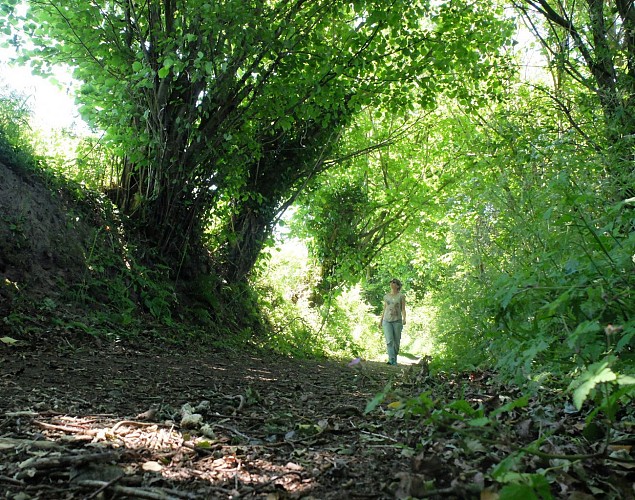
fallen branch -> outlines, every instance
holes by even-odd
[[[188,499],[195,499],[196,495],[184,492],[178,492],[173,490],[167,491],[154,488],[150,489],[130,487],[118,485],[110,485],[110,482],[93,480],[83,480],[76,483],[76,484],[83,487],[92,488],[100,488],[109,489],[113,492],[128,496],[134,498],[139,498],[153,500],[174,500],[183,498]]]
[[[29,473],[26,469],[34,469],[38,471],[61,468],[75,467],[85,463],[102,462],[114,459],[118,457],[119,453],[111,452],[106,452],[102,453],[82,454],[67,456],[41,457],[32,457],[19,464],[19,468],[23,471],[16,477],[20,478],[25,477],[29,477]]]
[[[94,498],[102,492],[111,487],[117,482],[121,480],[124,476],[123,474],[122,474],[105,483],[104,485],[99,488],[90,495],[85,498],[84,500],[90,500]],[[84,481],[83,479],[82,481],[78,481],[78,483],[80,483]]]
[[[113,426],[110,430],[111,433],[115,433],[119,428],[123,426],[136,427],[150,427],[154,426],[159,427],[169,427],[171,426],[166,426],[162,424],[151,422],[143,422],[128,420],[122,420],[124,421],[119,421],[113,425]]]
[[[302,480],[302,474],[297,471],[291,471],[280,475],[275,476],[269,480],[256,486],[247,488],[242,492],[237,495],[231,497],[234,498],[241,498],[254,493],[274,483],[280,479],[286,476],[291,475],[298,475]]]
[[[3,482],[11,484],[17,486],[25,486],[25,485],[24,481],[23,481],[6,476],[2,475],[0,475],[0,482]]]
[[[51,441],[45,441],[43,440],[39,441],[23,439],[12,438],[4,437],[0,437],[0,450],[13,449],[24,447],[29,447],[39,449],[50,449],[57,448],[60,446],[58,443]]]
[[[45,429],[49,430],[53,430],[66,432],[73,433],[80,433],[89,435],[96,434],[97,431],[88,428],[84,426],[76,425],[65,425],[51,424],[35,420],[34,419],[33,424]]]

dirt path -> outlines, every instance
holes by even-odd
[[[627,500],[635,498],[635,467],[632,408],[625,408],[609,434],[586,421],[593,408],[575,412],[563,391],[545,388],[530,397],[482,372],[457,375],[438,372],[428,377],[422,365],[394,367],[365,361],[352,367],[341,361],[301,361],[259,353],[204,350],[186,353],[174,348],[136,347],[124,343],[100,344],[74,341],[57,333],[50,342],[37,341],[27,345],[0,345],[0,498],[19,500],[140,498],[145,499],[303,498],[307,499],[404,498],[472,499],[533,498],[579,500]],[[375,403],[375,410],[365,413],[369,401]]]
[[[141,349],[120,344],[77,348],[67,341],[56,345],[6,346],[0,350],[0,490],[10,499],[112,498],[99,491],[118,491],[118,498],[394,498],[396,473],[409,469],[409,458],[400,455],[393,436],[384,432],[383,424],[363,415],[366,404],[400,368],[366,362],[362,370],[335,362],[301,361],[272,356],[226,352],[187,354],[171,349]]]

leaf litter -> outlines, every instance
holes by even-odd
[[[3,344],[0,386],[0,493],[13,500],[95,498],[193,499],[205,498],[260,498],[270,500],[289,498],[341,499],[348,498],[440,498],[451,499],[561,498],[573,500],[635,498],[634,414],[631,408],[610,427],[586,421],[590,408],[575,409],[567,394],[543,387],[529,395],[487,373],[430,373],[427,361],[394,367],[367,361],[299,360],[258,352],[200,350],[194,354],[177,349],[118,343],[94,345],[66,340],[58,344],[43,341]]]

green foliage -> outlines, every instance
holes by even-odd
[[[85,118],[104,131],[104,140],[84,139],[70,168],[58,156],[54,169],[92,188],[108,187],[124,218],[101,196],[90,201],[109,222],[98,221],[88,249],[85,276],[74,288],[73,300],[84,306],[106,305],[113,313],[107,320],[128,328],[140,310],[160,326],[173,327],[187,319],[226,342],[245,340],[293,356],[381,357],[385,346],[376,322],[390,277],[403,280],[409,308],[403,348],[430,354],[447,369],[486,367],[529,391],[553,385],[565,390],[579,411],[588,409],[587,428],[613,425],[633,399],[635,319],[635,239],[632,79],[628,72],[631,43],[602,46],[595,17],[577,5],[562,4],[563,12],[572,12],[583,39],[546,9],[551,21],[545,39],[552,82],[519,83],[508,65],[510,22],[494,2],[313,2],[305,3],[188,0],[139,8],[138,4],[67,2],[58,7],[32,1],[26,18],[11,17],[11,6],[3,6],[2,29],[20,28],[36,45],[23,55],[43,74],[51,64],[70,63],[82,85],[79,96]],[[500,413],[522,407],[524,398],[491,413],[460,399],[439,409],[426,392],[393,408],[396,415],[442,426],[460,423],[470,429],[495,427]],[[517,456],[499,464],[493,475],[504,497],[550,498],[544,475],[515,471]],[[11,155],[23,147],[26,110],[17,95],[0,102],[0,124]],[[633,19],[603,6],[599,15],[623,23],[615,39],[622,37]],[[366,408],[374,412],[392,393],[388,386]],[[4,218],[14,236],[23,233],[20,217]],[[293,207],[288,231],[279,221],[287,208]],[[129,240],[131,222],[147,239]],[[59,303],[42,302],[41,312],[56,312]],[[91,322],[76,321],[75,328],[94,331]],[[603,79],[598,63],[616,78]],[[277,241],[270,237],[277,228],[286,234]],[[93,197],[75,185],[75,195]],[[61,134],[58,146],[74,138]],[[203,259],[188,258],[199,249]]]
[[[32,1],[23,17],[9,4],[2,10],[2,27],[36,73],[47,74],[54,64],[68,65],[81,85],[78,97],[84,119],[105,133],[103,140],[117,169],[120,209],[133,217],[166,257],[179,261],[187,252],[198,252],[205,230],[217,247],[217,271],[230,281],[245,279],[281,211],[288,207],[304,184],[337,163],[327,159],[343,131],[363,108],[376,109],[378,114],[407,114],[417,105],[430,108],[439,93],[449,92],[474,105],[501,90],[493,77],[506,61],[501,49],[507,42],[512,26],[495,2],[452,2],[430,6],[427,2],[397,1],[389,4],[376,0],[347,3],[324,1],[305,3],[189,0],[155,5],[91,3],[69,0],[58,6]],[[222,214],[220,222],[208,220]]]
[[[8,146],[14,155],[21,151],[27,153],[33,149],[28,139],[28,121],[31,112],[27,104],[27,97],[5,86],[0,79],[0,130],[2,131],[3,139],[2,143],[3,147],[2,153],[5,157],[9,153]]]
[[[314,289],[319,277],[319,270],[312,266],[307,258],[307,249],[300,241],[291,239],[280,243],[279,248],[269,251],[266,264],[254,280],[261,308],[270,326],[270,333],[259,339],[262,344],[279,352],[292,354],[296,356],[332,356],[350,360],[359,355],[371,356],[378,355],[382,350],[382,337],[377,330],[377,319],[361,301],[358,289],[346,290],[339,294],[326,297],[322,306],[318,307],[313,303]]]
[[[590,2],[582,3],[567,1],[562,2],[544,1],[539,6],[532,1],[518,2],[517,9],[528,21],[533,31],[540,34],[538,39],[543,47],[554,80],[553,87],[561,109],[567,114],[567,107],[561,97],[568,101],[567,94],[572,90],[579,96],[585,94],[593,96],[590,108],[602,111],[603,133],[613,151],[619,152],[612,163],[607,166],[607,171],[614,175],[619,175],[623,169],[633,171],[628,155],[632,147],[632,135],[635,125],[633,104],[630,98],[635,88],[629,65],[623,62],[632,60],[635,53],[635,47],[630,41],[630,34],[635,27],[635,6],[629,3],[622,5]],[[583,134],[587,133],[574,118],[572,124]],[[624,195],[624,190],[620,189],[617,193]]]

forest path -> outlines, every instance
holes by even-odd
[[[97,498],[99,489],[132,498],[283,498],[302,497],[327,498],[393,498],[395,473],[409,468],[409,458],[400,454],[393,432],[385,433],[383,422],[364,417],[365,406],[391,377],[398,376],[405,368],[365,362],[352,368],[341,362],[296,360],[267,354],[212,351],[186,352],[170,348],[144,348],[123,343],[80,345],[62,339],[57,344],[41,342],[34,345],[0,346],[0,489],[10,498]]]
[[[493,467],[540,433],[550,432],[549,447],[559,454],[589,452],[571,444],[571,435],[579,435],[583,417],[559,410],[553,400],[528,401],[525,408],[511,408],[497,414],[498,424],[471,429],[454,414],[471,411],[463,403],[492,410],[520,397],[514,390],[498,385],[485,373],[455,377],[445,374],[428,377],[425,365],[390,366],[366,361],[351,367],[346,362],[297,360],[262,353],[206,350],[185,352],[175,348],[141,347],[122,343],[73,342],[57,335],[49,342],[0,346],[0,498],[15,499],[135,498],[158,499],[260,498],[270,500],[289,498],[341,499],[358,498],[498,498],[489,479]],[[632,498],[632,471],[608,468],[603,457],[562,470],[550,487],[556,498]],[[421,408],[449,411],[436,413],[437,423],[423,425],[420,418],[408,418],[399,402],[425,391],[434,401],[432,407],[422,400]],[[524,466],[534,471],[554,464],[543,457],[524,456]],[[365,414],[368,403],[374,400],[374,409]]]

